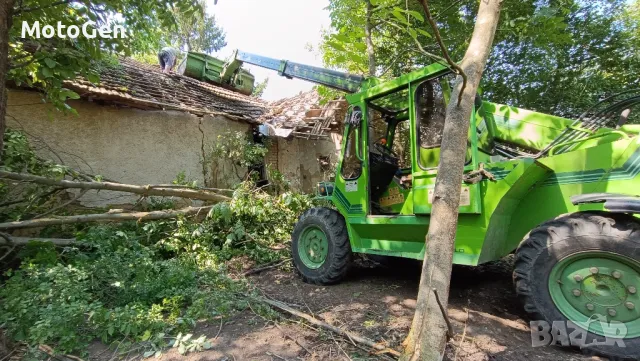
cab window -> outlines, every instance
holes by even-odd
[[[346,114],[345,124],[347,124],[347,131],[345,147],[341,168],[341,175],[343,179],[348,180],[359,178],[362,173],[362,163],[361,159],[362,154],[358,154],[358,151],[363,151],[358,146],[360,131],[362,124],[362,112],[360,107],[354,107]]]
[[[443,78],[438,78],[421,83],[416,90],[415,95],[415,107],[416,115],[418,151],[418,163],[421,168],[426,169],[437,167],[439,160],[441,143],[445,120],[446,110],[446,103],[444,90],[442,84]]]

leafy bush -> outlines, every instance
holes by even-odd
[[[264,263],[277,260],[288,254],[288,242],[294,226],[300,214],[313,205],[313,200],[310,196],[292,192],[287,192],[280,195],[273,195],[262,191],[249,182],[240,184],[234,193],[231,201],[217,204],[210,211],[206,220],[199,223],[183,222],[178,222],[176,233],[160,241],[168,252],[179,252],[193,250],[204,250],[212,252],[225,260],[237,255],[246,255],[258,263]]]
[[[0,291],[1,308],[0,321],[14,339],[33,345],[43,344],[56,345],[58,351],[69,352],[85,348],[90,341],[96,338],[109,342],[123,339],[145,341],[152,335],[182,331],[192,327],[196,320],[229,315],[239,308],[245,307],[242,300],[243,284],[226,277],[221,263],[214,254],[186,252],[167,257],[161,244],[157,241],[163,232],[171,231],[169,227],[150,230],[149,224],[141,226],[134,223],[121,226],[98,226],[79,236],[85,246],[67,248],[60,252],[50,246],[34,245],[23,251],[23,261],[19,270],[6,272],[7,281]],[[48,251],[52,255],[44,256]]]
[[[289,255],[288,240],[299,214],[312,206],[312,197],[289,191],[285,179],[279,176],[277,187],[272,187],[278,194],[269,194],[249,181],[236,185],[231,201],[215,205],[202,221],[184,218],[141,223],[133,222],[109,225],[71,225],[47,227],[40,232],[43,237],[75,236],[79,243],[65,247],[57,247],[50,243],[32,242],[21,249],[17,256],[19,263],[5,264],[3,268],[15,266],[4,273],[0,290],[0,325],[12,339],[25,342],[32,350],[44,343],[63,353],[86,350],[88,343],[97,338],[107,343],[118,342],[120,351],[140,342],[147,357],[172,344],[181,351],[199,350],[208,346],[203,338],[193,338],[188,332],[198,320],[226,317],[247,307],[247,288],[244,282],[230,278],[224,262],[236,256],[248,257],[258,264],[279,260]],[[12,171],[27,172],[53,177],[75,176],[72,170],[38,158],[29,146],[26,137],[20,132],[8,131],[5,137],[5,151],[1,167]],[[27,184],[23,189],[10,192],[12,197],[28,197],[4,214],[0,219],[19,219],[51,208],[46,196],[53,188]],[[146,206],[149,210],[172,206],[172,199],[152,198]],[[264,146],[259,146],[246,155],[246,161],[263,156]],[[7,200],[10,188],[0,181],[0,203]],[[181,173],[173,183],[190,186],[196,186]],[[239,147],[243,138],[239,136],[232,139]],[[262,312],[257,304],[253,309]]]
[[[290,192],[273,196],[248,183],[243,183],[236,189],[231,201],[215,205],[205,219],[199,222],[186,219],[94,226],[76,234],[80,244],[59,249],[47,243],[31,243],[20,252],[21,266],[5,273],[6,282],[0,292],[0,324],[14,339],[24,341],[30,345],[48,344],[65,353],[85,349],[91,340],[98,338],[105,342],[146,342],[150,353],[176,341],[175,337],[165,336],[188,331],[198,320],[225,317],[247,307],[245,283],[227,277],[224,261],[243,254],[259,263],[274,261],[288,255],[288,239],[299,214],[312,205],[311,197]],[[203,345],[197,344],[183,350],[198,349]]]

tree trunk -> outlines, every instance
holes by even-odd
[[[14,0],[2,0],[0,3],[0,160],[2,160],[2,153],[4,144],[3,140],[6,124],[5,115],[6,117],[7,97],[7,90],[6,88],[7,74],[9,67],[8,50],[9,52],[9,31],[12,25],[12,12],[14,4]]]
[[[445,312],[448,302],[450,281],[460,195],[470,119],[478,86],[489,55],[499,18],[501,0],[481,0],[477,18],[471,41],[461,64],[463,70],[467,77],[467,86],[462,89],[462,78],[458,75],[448,104],[441,148],[441,154],[434,194],[429,230],[425,241],[426,247],[415,314],[409,335],[405,341],[405,350],[402,360],[441,360],[447,341],[446,335],[447,327],[445,318],[436,300],[435,291],[442,302]],[[460,106],[457,101],[462,90],[462,96]]]
[[[369,76],[376,76],[376,67],[377,67],[375,54],[375,50],[372,39],[372,23],[371,18],[373,11],[373,6],[370,0],[366,0],[366,11],[365,34],[365,40],[367,51],[369,67]]]

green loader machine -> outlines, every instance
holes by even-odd
[[[532,320],[569,322],[584,334],[579,345],[588,351],[617,359],[640,359],[640,222],[640,210],[640,125],[626,124],[630,111],[640,100],[640,91],[627,91],[604,99],[575,120],[476,99],[468,133],[467,160],[461,194],[453,264],[473,266],[497,260],[514,252],[516,259],[513,277],[516,290]],[[292,252],[295,266],[305,281],[317,284],[338,283],[347,273],[355,253],[423,260],[438,165],[445,113],[455,75],[445,65],[433,64],[386,82],[237,51],[230,62],[236,66],[244,62],[272,69],[287,77],[304,79],[347,92],[348,105],[341,154],[333,181],[318,184],[318,195],[331,201],[335,208],[313,208],[301,215],[292,235]]]

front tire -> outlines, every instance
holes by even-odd
[[[640,296],[638,292],[640,285],[640,226],[636,218],[628,215],[599,212],[583,212],[564,215],[538,226],[526,236],[516,251],[516,262],[513,276],[516,290],[532,320],[544,320],[550,325],[555,321],[570,321],[587,331],[583,341],[585,346],[582,350],[587,353],[603,355],[614,360],[640,360]],[[594,341],[603,342],[610,333],[602,326],[613,325],[613,321],[620,322],[627,333],[623,340],[625,347],[617,345],[594,345]],[[596,322],[604,319],[606,323]]]
[[[342,215],[334,210],[326,208],[312,208],[301,215],[294,229],[292,236],[292,257],[296,268],[305,282],[324,285],[337,283],[345,277],[352,263],[352,254],[345,221]]]

